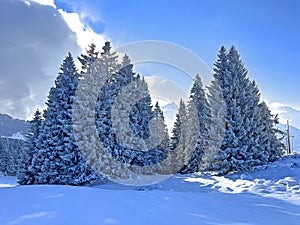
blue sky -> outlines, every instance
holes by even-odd
[[[91,14],[85,20],[95,32],[106,34],[114,45],[119,45],[130,42],[151,39],[169,41],[183,46],[191,50],[202,58],[211,69],[221,44],[229,48],[232,44],[237,47],[248,70],[251,78],[256,80],[264,98],[269,102],[277,101],[300,108],[299,90],[300,74],[298,65],[300,61],[300,1],[195,1],[191,0],[185,1],[159,1],[155,0],[149,1],[139,1],[135,0],[123,1],[111,1],[107,0],[101,1],[94,0],[80,1],[71,4],[64,0],[55,1],[58,8],[62,8],[70,12],[84,11]]]
[[[157,40],[171,42],[188,49],[200,57],[208,66],[211,72],[219,49],[223,44],[228,48],[232,45],[236,46],[249,72],[249,76],[257,82],[263,97],[268,103],[279,102],[300,109],[300,91],[298,87],[300,82],[299,64],[300,60],[300,1],[220,1],[207,0],[203,1],[190,0],[184,1],[175,0],[169,1],[154,0],[148,1],[129,0],[125,1],[109,0],[84,0],[80,1],[64,0],[1,0],[0,9],[0,27],[2,31],[0,38],[0,66],[2,70],[0,74],[0,113],[6,113],[18,118],[29,119],[36,108],[43,108],[50,88],[53,84],[61,63],[68,51],[76,58],[86,46],[92,42],[103,44],[105,40],[110,40],[115,48],[131,42],[147,40]],[[191,79],[184,79],[181,72],[164,65],[152,65],[148,63],[136,69],[144,75],[158,76],[173,81],[187,92],[191,84]],[[171,87],[169,83],[163,87],[163,80],[150,80],[150,90],[153,82],[160,83],[155,87],[158,94],[163,96],[164,88]],[[179,99],[180,96],[174,95],[174,99],[169,100]],[[180,93],[176,87],[174,93]]]

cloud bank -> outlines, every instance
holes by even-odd
[[[79,55],[84,47],[93,41],[103,42],[104,38],[100,35],[97,35],[82,25],[79,16],[74,20],[76,13],[69,14],[57,9],[53,0],[34,0],[30,1],[14,0],[2,0],[0,6],[0,26],[1,30],[0,41],[0,106],[1,104],[0,112],[5,113],[17,118],[28,119],[36,108],[43,108],[49,89],[53,84],[58,72],[63,59],[68,52],[71,52],[75,58]]]

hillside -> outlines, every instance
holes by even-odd
[[[22,138],[26,134],[28,127],[28,122],[27,122],[23,120],[15,119],[8,115],[0,113],[0,137],[2,136],[9,137]]]

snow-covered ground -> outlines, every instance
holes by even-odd
[[[263,168],[252,172],[232,174],[224,177],[196,174],[192,175],[175,175],[171,178],[161,183],[146,187],[130,187],[108,182],[99,186],[89,187],[55,186],[16,186],[16,179],[12,177],[0,177],[0,225],[22,224],[35,225],[103,225],[107,224],[140,225],[190,225],[194,224],[221,225],[254,225],[258,224],[265,225],[300,225],[300,154],[292,156],[288,156]]]
[[[18,132],[14,134],[13,134],[10,136],[3,136],[3,135],[0,137],[4,138],[8,138],[21,140],[25,140],[25,136],[19,132]]]

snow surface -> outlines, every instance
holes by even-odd
[[[75,225],[79,224],[90,225],[120,224],[127,225],[190,225],[194,224],[221,225],[300,225],[300,154],[286,157],[265,167],[261,167],[251,172],[231,174],[223,177],[202,174],[184,175],[175,175],[171,178],[161,183],[145,187],[138,187],[124,186],[110,182],[92,187],[81,187],[46,185],[20,186],[16,185],[16,178],[0,176],[0,225],[7,225],[19,224],[24,225],[32,225],[36,224],[47,225]]]
[[[287,120],[289,120],[290,126],[290,132],[292,145],[292,149],[295,151],[300,152],[300,110],[296,109],[292,107],[281,103],[275,102],[272,103],[268,105],[271,111],[274,115],[278,114],[280,124],[279,124],[278,128],[284,131],[286,131],[287,127]]]
[[[287,120],[289,120],[290,124],[295,127],[299,129],[300,129],[300,110],[294,108],[290,106],[282,104],[283,103],[274,102],[268,105],[273,114],[278,114],[280,123],[282,124],[286,124]]]
[[[10,136],[0,136],[3,138],[8,138],[13,139],[24,140],[25,142],[25,136],[19,132],[18,132],[14,134],[13,134]]]

